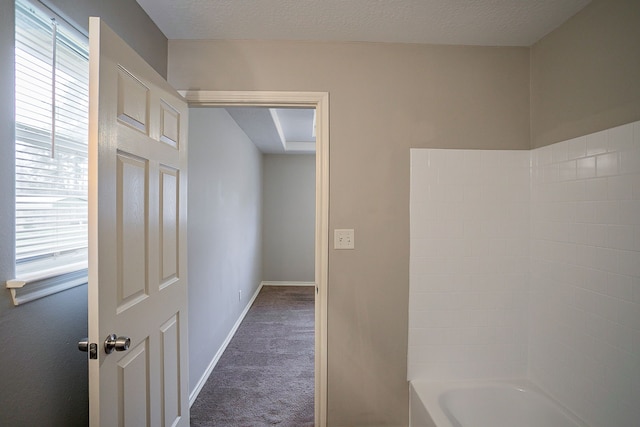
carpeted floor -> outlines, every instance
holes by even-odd
[[[314,306],[315,288],[308,287],[264,286],[191,408],[191,426],[198,427],[212,426],[239,427],[281,426],[292,427],[314,426]]]

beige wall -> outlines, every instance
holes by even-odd
[[[532,147],[535,148],[634,121],[640,120],[640,0],[594,0],[589,6],[533,46],[531,52],[532,101],[531,106]]]
[[[328,420],[330,426],[408,425],[408,391],[406,376],[409,268],[409,147],[432,147],[495,149],[529,149],[529,52],[527,48],[491,48],[359,43],[269,42],[242,41],[169,41],[169,82],[178,89],[317,91],[330,92],[330,228],[355,228],[355,251],[331,251],[329,259],[328,320]]]

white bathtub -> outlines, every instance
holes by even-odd
[[[542,391],[526,380],[510,381],[489,381],[437,383],[417,380],[410,383],[410,427],[588,427],[584,423],[556,403]]]

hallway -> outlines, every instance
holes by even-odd
[[[310,286],[264,286],[191,408],[191,425],[195,427],[226,426],[314,426],[314,288]]]

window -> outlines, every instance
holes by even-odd
[[[23,292],[23,302],[86,282],[87,271],[88,115],[88,50],[86,38],[43,7],[18,0],[15,7],[16,127],[16,269],[17,280],[29,283]]]

